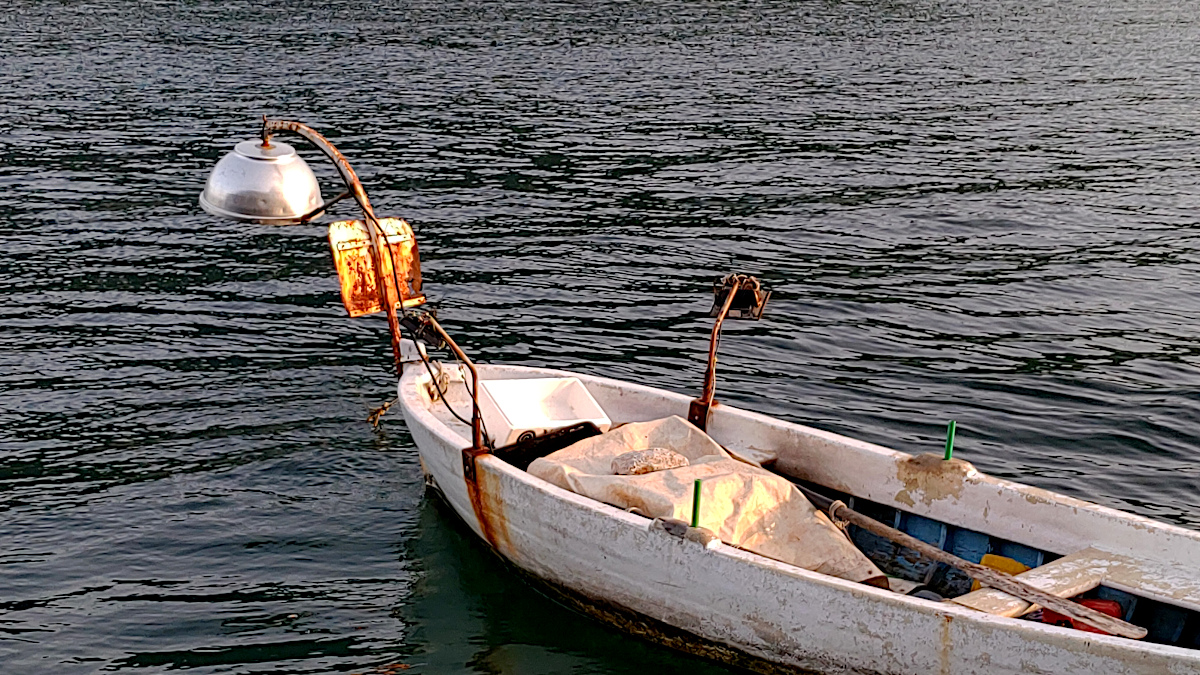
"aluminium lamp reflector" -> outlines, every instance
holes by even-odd
[[[323,204],[316,177],[305,161],[286,143],[275,142],[265,145],[260,140],[246,140],[241,142],[214,167],[199,198],[199,202],[204,210],[214,215],[234,220],[273,224],[292,224],[301,222],[302,218],[318,210]]]

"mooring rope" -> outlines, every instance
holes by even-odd
[[[367,417],[367,421],[371,423],[374,428],[378,429],[382,416],[386,413],[388,409],[398,401],[398,397],[385,403],[381,406],[371,409],[371,411]]]

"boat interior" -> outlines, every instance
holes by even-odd
[[[1107,600],[1119,606],[1117,617],[1148,630],[1146,641],[1200,650],[1200,612],[1115,588],[1110,580],[1118,580],[1123,568],[1139,575],[1135,560],[1109,568],[1111,575],[1105,579],[1082,579],[1068,567],[1066,575],[1056,575],[1055,570],[1090,555],[1108,558],[1105,553],[1088,549],[1065,557],[984,533],[967,529],[819,486],[809,486],[824,494],[843,501],[852,509],[971,562],[983,563],[985,556],[996,556],[1018,563],[1017,569],[1027,568],[1029,572],[1018,572],[1017,577],[1037,570],[1050,581],[1043,589],[1076,600]],[[915,552],[850,524],[847,531],[855,545],[889,576],[918,584],[948,601],[996,614],[1045,621],[1044,611],[1037,611],[1021,615],[1030,605],[1006,594],[978,587],[968,575],[947,565],[926,559]],[[1074,627],[1070,620],[1060,617],[1048,622]],[[1093,586],[1079,593],[1071,592],[1088,586]]]
[[[1090,607],[1145,628],[1149,632],[1144,641],[1200,650],[1200,580],[1179,578],[1178,570],[1166,586],[1154,584],[1157,572],[1152,563],[1089,548],[1065,556],[869,500],[784,474],[766,460],[760,466],[801,486],[845,503],[849,508],[968,561],[993,567],[1027,580],[1055,595],[1088,602]],[[1052,624],[1092,632],[1099,631],[990,588],[981,588],[966,573],[848,523],[844,530],[856,547],[888,577],[890,590],[932,602],[951,602],[996,615]],[[532,463],[602,433],[595,424],[584,422],[540,434],[524,433],[517,441],[493,448],[490,454],[526,472]],[[445,398],[460,410],[471,408],[465,386],[444,389]],[[439,419],[463,433],[467,427],[447,414],[444,406],[432,402],[439,397],[435,393],[428,405]],[[611,419],[614,428],[632,420]]]

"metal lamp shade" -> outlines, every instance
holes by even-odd
[[[240,143],[214,167],[199,198],[200,205],[211,214],[235,220],[273,224],[287,224],[298,223],[302,217],[318,209],[323,203],[316,177],[303,159],[288,144],[276,142],[264,148],[260,141],[248,140]]]

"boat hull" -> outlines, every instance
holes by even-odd
[[[1068,673],[1142,674],[1185,673],[1200,675],[1200,654],[1192,650],[1132,641],[988,615],[945,603],[929,602],[803,570],[718,543],[708,545],[672,535],[652,521],[560,489],[487,454],[475,460],[475,482],[464,480],[462,449],[469,441],[433,415],[421,382],[424,375],[410,370],[400,381],[400,398],[426,474],[458,515],[506,561],[556,591],[575,606],[625,630],[701,655],[755,670],[908,675]],[[656,401],[629,400],[631,407],[650,419],[686,409],[687,398],[661,391]],[[580,376],[590,388],[619,387],[620,382]],[[628,389],[631,400],[650,395],[644,388]],[[552,371],[528,369],[526,377],[559,374]]]

